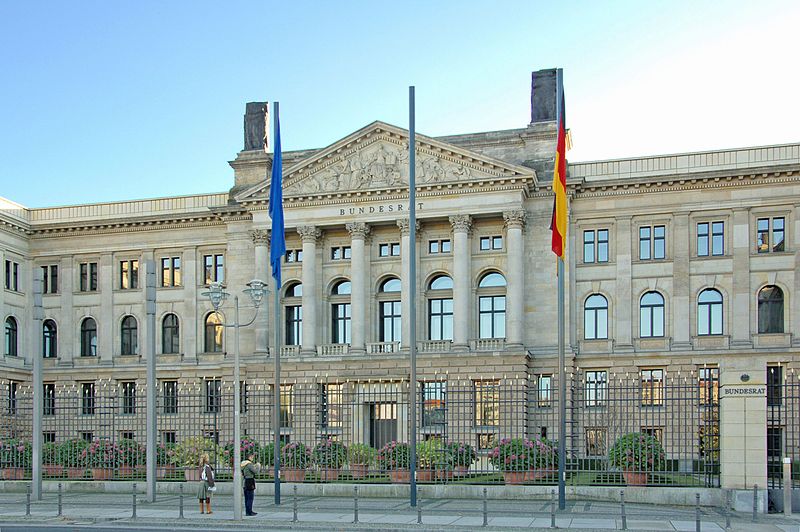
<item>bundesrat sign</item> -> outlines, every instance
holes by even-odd
[[[721,388],[721,398],[731,397],[754,398],[766,397],[766,385],[755,385],[733,384],[729,385],[723,385]]]

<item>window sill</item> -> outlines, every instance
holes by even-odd
[[[787,348],[791,346],[792,342],[792,333],[761,333],[759,334],[753,334],[752,339],[754,348]]]
[[[580,342],[580,351],[590,353],[607,352],[609,353],[613,351],[614,347],[614,340],[610,339],[585,339]]]
[[[704,335],[702,336],[696,336],[692,337],[692,344],[694,349],[728,349],[730,346],[730,337],[726,335]]]
[[[671,338],[667,337],[642,337],[634,340],[634,346],[636,351],[669,351],[671,343]]]

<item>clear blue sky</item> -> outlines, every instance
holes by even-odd
[[[283,149],[323,147],[376,119],[407,128],[407,86],[417,86],[417,128],[420,133],[438,135],[523,127],[529,122],[530,72],[539,68],[564,67],[568,122],[575,139],[572,161],[800,141],[800,29],[800,1],[547,2],[494,0],[374,1],[127,1],[1,0],[0,9],[0,195],[31,207],[225,191],[233,184],[228,163],[242,147],[242,118],[246,101],[280,100]]]

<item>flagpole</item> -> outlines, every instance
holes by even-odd
[[[280,287],[278,279],[273,274],[273,284],[274,350],[273,354],[274,364],[274,383],[273,387],[274,397],[274,405],[272,422],[274,434],[273,460],[274,464],[274,505],[281,505],[280,456],[280,332]],[[272,137],[274,143],[278,141],[279,101],[272,104],[273,108],[272,113]],[[279,149],[276,143],[273,152],[273,164],[275,164],[275,149]],[[276,237],[273,224],[272,239]]]
[[[416,228],[415,193],[415,87],[410,85],[409,90],[409,226],[410,233],[409,256],[410,265],[409,272],[409,314],[410,336],[409,340],[410,366],[409,400],[410,406],[410,429],[411,433],[410,444],[410,506],[417,507],[416,460],[417,416],[417,407],[416,326]]]
[[[558,488],[559,510],[565,510],[566,440],[566,382],[565,359],[565,305],[564,282],[564,261],[563,256],[558,256],[557,261],[558,291],[558,352],[559,370],[558,374],[559,382],[559,420],[560,426],[559,430],[558,463]],[[556,107],[557,111],[556,120],[557,128],[561,128],[563,89],[563,69],[557,69],[557,84]],[[566,238],[561,245],[566,247]]]

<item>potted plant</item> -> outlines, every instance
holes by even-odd
[[[262,471],[269,477],[274,477],[274,451],[275,447],[274,442],[270,442],[265,445],[260,446],[256,455],[257,461],[262,464]]]
[[[156,448],[157,478],[160,479],[171,478],[175,476],[175,465],[178,458],[177,454],[176,445],[172,443],[159,443]]]
[[[374,463],[377,453],[375,449],[370,446],[363,444],[351,444],[347,450],[347,459],[353,479],[363,479],[367,477],[370,465]]]
[[[395,441],[391,441],[384,445],[379,451],[377,456],[377,460],[382,469],[387,471],[392,482],[395,483],[408,483],[410,479],[410,474],[409,470],[410,464],[410,448],[409,444]]]
[[[529,462],[529,471],[526,480],[539,480],[557,472],[558,466],[558,453],[556,444],[544,438],[538,438],[528,441],[526,440],[530,455]]]
[[[84,467],[90,469],[94,480],[108,480],[112,478],[114,470],[118,467],[120,458],[119,455],[119,450],[115,443],[107,439],[95,439],[84,448],[81,452],[81,460]]]
[[[61,477],[64,472],[64,467],[60,464],[59,457],[59,446],[53,442],[48,442],[43,444],[42,451],[42,460],[43,474],[49,477]]]
[[[341,468],[347,461],[347,448],[343,443],[328,438],[325,440],[321,441],[315,445],[312,454],[314,462],[319,466],[321,479],[323,481],[334,481],[338,480]]]
[[[146,460],[146,453],[144,447],[133,439],[121,439],[117,445],[119,466],[118,473],[119,476],[129,478],[144,472]]]
[[[281,458],[282,474],[285,481],[290,482],[302,482],[305,480],[306,470],[311,461],[311,454],[308,448],[301,442],[292,442],[283,446],[281,450]]]
[[[529,468],[530,458],[530,449],[528,440],[517,438],[512,439],[508,438],[503,438],[495,448],[489,453],[489,460],[494,467],[503,473],[505,484],[521,484],[525,481],[526,474]]]
[[[474,448],[470,444],[456,442],[452,442],[447,445],[448,452],[452,458],[454,471],[454,476],[459,477],[467,476],[470,466],[474,463],[477,458],[477,454]]]
[[[200,473],[199,467],[201,454],[207,453],[211,458],[215,453],[216,446],[213,440],[199,436],[195,436],[182,441],[176,448],[177,460],[184,468],[185,481],[200,481]]]
[[[16,439],[0,440],[0,466],[3,470],[3,478],[6,480],[24,480],[25,472],[31,465],[32,457],[32,451],[31,444],[27,441]]]
[[[245,437],[240,440],[240,455],[243,461],[251,453],[258,455],[259,453],[259,444],[255,441]],[[232,468],[233,468],[234,452],[235,451],[233,441],[228,441],[221,449],[222,462]]]
[[[64,468],[68,479],[73,480],[77,480],[83,478],[86,468],[83,464],[82,459],[82,454],[89,443],[82,439],[70,439],[62,442],[58,447],[57,461]]]
[[[609,451],[609,461],[612,467],[621,469],[626,483],[633,486],[643,486],[647,484],[648,472],[663,470],[665,465],[665,452],[659,441],[653,436],[642,433],[629,433],[617,439]]]
[[[445,461],[443,457],[445,449],[440,439],[434,438],[418,443],[416,448],[417,452],[417,461],[418,465],[417,472],[417,480],[420,482],[432,482],[434,479],[434,471],[439,467],[443,466]]]

